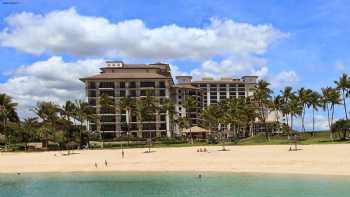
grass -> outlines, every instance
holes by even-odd
[[[288,139],[288,135],[279,135],[271,136],[269,141],[267,141],[264,134],[260,134],[255,136],[239,140],[238,142],[226,142],[225,145],[286,145],[292,143]],[[344,141],[339,140],[331,141],[329,136],[329,132],[315,132],[313,136],[308,132],[299,134],[300,138],[298,144],[304,145],[317,144],[350,144],[350,140],[342,140]],[[182,147],[205,146],[221,146],[221,144],[209,144],[204,140],[199,141],[195,141],[194,144],[190,144],[185,141],[158,141],[152,144],[152,148],[173,147]],[[148,148],[148,144],[144,142],[140,143],[133,142],[128,145],[126,141],[120,142],[113,142],[109,144],[105,144],[104,149],[121,149],[120,143],[123,143],[123,149],[134,148]],[[12,144],[9,150],[16,151],[23,151],[23,144]],[[336,134],[334,134],[335,139],[339,139],[339,136]],[[93,149],[101,149],[101,146],[97,146]]]
[[[341,143],[343,144],[350,143],[350,141],[346,140],[339,140],[331,141],[329,136],[330,136],[329,132],[315,132],[314,135],[310,135],[312,134],[308,132],[304,133],[300,133],[300,139],[298,143],[299,144],[305,145],[314,144],[337,144]],[[288,136],[281,135],[277,136],[271,136],[269,141],[266,140],[265,135],[261,134],[262,135],[258,135],[244,139],[240,140],[237,144],[238,145],[274,145],[289,144],[292,143],[288,140]],[[337,139],[337,135],[335,135],[336,140]]]

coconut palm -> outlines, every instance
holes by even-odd
[[[343,73],[345,74],[342,74],[338,81],[334,81],[334,82],[336,85],[337,90],[341,91],[342,95],[343,106],[344,108],[345,116],[346,120],[348,119],[347,108],[346,102],[346,98],[349,94],[350,88],[350,80],[347,74]]]
[[[79,130],[80,146],[84,145],[83,144],[83,142],[84,124],[88,121],[94,120],[96,115],[95,114],[95,110],[86,102],[82,100],[75,100],[73,104],[75,106],[71,108],[75,109],[74,110],[73,114],[76,120],[80,123]]]
[[[100,97],[99,101],[100,109],[99,114],[97,115],[99,119],[96,123],[101,121],[102,116],[101,115],[101,110],[109,111],[113,111],[115,108],[115,104],[114,99],[109,96],[105,94],[102,94]],[[102,147],[104,147],[104,130],[102,130],[102,136],[101,134],[102,143]]]
[[[314,135],[315,129],[315,111],[318,111],[318,108],[322,106],[320,99],[321,96],[320,95],[318,92],[313,91],[310,98],[310,104],[312,108],[312,135]]]
[[[0,115],[2,130],[2,132],[5,136],[5,141],[8,145],[10,142],[9,137],[10,135],[8,129],[8,123],[11,122],[18,122],[19,120],[16,110],[17,105],[18,104],[13,102],[11,97],[5,94],[0,94]]]
[[[283,104],[287,105],[288,102],[294,97],[295,97],[295,93],[293,91],[292,87],[288,86],[284,88],[282,92],[281,90],[281,95],[283,103]],[[290,115],[287,109],[289,108],[285,107],[282,106],[282,113],[283,113],[286,120],[286,123],[288,127],[289,125],[289,115]]]
[[[174,134],[174,127],[173,129],[174,124],[174,120],[176,113],[175,108],[175,104],[171,99],[167,98],[163,100],[161,104],[162,105],[162,109],[165,111],[166,111],[167,115],[169,118],[170,130],[170,134],[172,138]]]
[[[119,105],[115,106],[118,107],[119,107],[120,110],[124,110],[126,113],[126,117],[127,133],[128,143],[129,145],[130,129],[130,125],[131,115],[136,106],[136,100],[132,98],[124,97],[119,101]]]
[[[264,127],[264,131],[266,136],[266,139],[269,140],[269,136],[268,131],[266,127],[266,120],[268,115],[271,98],[272,91],[269,87],[270,84],[267,82],[263,80],[259,80],[256,86],[256,89],[254,93],[253,98],[257,108],[258,113],[258,117]]]
[[[191,112],[192,114],[193,110],[197,110],[198,102],[196,99],[190,96],[191,97],[186,97],[185,99],[184,106],[186,110],[186,116],[189,121],[190,127],[190,141],[193,145],[193,138],[191,130],[192,125]]]
[[[59,118],[59,114],[61,111],[58,105],[52,102],[39,102],[36,107],[34,107],[33,111],[43,122],[43,123],[47,125],[48,129],[44,129],[43,143],[43,147],[47,148],[48,147],[49,133],[50,131],[52,135],[55,131],[56,125],[56,123]]]
[[[40,125],[38,121],[38,118],[34,117],[30,118],[25,118],[23,122],[22,123],[21,127],[23,138],[24,143],[25,141],[26,147],[29,145],[27,145],[29,141],[36,137],[36,132]]]
[[[305,120],[306,108],[309,108],[311,105],[311,100],[312,90],[310,89],[300,88],[297,92],[297,97],[302,108],[301,119],[301,121],[302,131],[305,132]]]
[[[329,87],[328,87],[320,89],[322,90],[322,101],[324,110],[328,111],[327,112],[328,124],[330,131],[331,131],[332,126],[334,118],[335,105],[337,105],[341,103],[341,97],[339,91],[336,90],[336,89]],[[332,132],[330,132],[330,138],[333,142],[333,136]]]
[[[289,111],[291,120],[290,124],[291,134],[293,131],[293,123],[294,117],[297,117],[302,115],[303,111],[303,105],[298,98],[299,97],[292,97],[289,101],[287,105],[288,111]]]
[[[282,96],[278,95],[274,97],[271,103],[271,107],[270,105],[271,111],[272,109],[275,113],[276,121],[279,122],[279,112],[281,111],[283,103],[283,99]]]

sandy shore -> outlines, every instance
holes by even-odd
[[[121,158],[121,150],[87,150],[75,151],[73,155],[63,156],[64,152],[15,153],[1,153],[0,158],[0,173],[35,172],[83,172],[106,171],[149,171],[181,171],[204,172],[216,171],[219,172],[248,172],[271,173],[309,174],[322,175],[350,175],[350,144],[342,144],[337,145],[312,145],[298,146],[303,150],[297,151],[288,151],[289,146],[279,145],[251,146],[231,146],[227,148],[231,151],[219,151],[221,146],[211,146],[205,147],[210,151],[207,153],[199,153],[195,150],[199,147],[174,148],[155,148],[153,153],[144,153],[145,149],[129,149],[125,150],[125,159]],[[106,168],[104,162],[107,159],[108,165]],[[94,166],[97,162],[97,168]]]

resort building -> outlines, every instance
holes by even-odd
[[[89,124],[90,130],[100,132],[107,138],[119,137],[127,134],[127,129],[126,122],[127,116],[126,111],[106,109],[101,106],[100,99],[103,94],[110,96],[117,106],[121,98],[124,97],[138,98],[147,96],[149,94],[156,97],[160,100],[164,98],[170,98],[170,90],[174,85],[174,83],[170,73],[170,68],[168,64],[154,63],[156,64],[125,64],[120,61],[107,61],[105,67],[101,68],[101,73],[99,74],[81,79],[85,84],[89,104],[96,108],[96,113],[101,117],[99,122],[90,122]],[[142,120],[142,126],[140,120],[134,115],[131,116],[129,131],[132,136],[145,138],[150,134],[154,137],[170,136],[170,131],[169,118],[166,112],[160,112],[146,120]]]
[[[176,76],[177,83],[175,84],[171,75],[169,64],[158,63],[152,64],[126,64],[120,61],[107,61],[105,66],[101,68],[101,72],[99,74],[81,79],[85,84],[88,103],[96,109],[96,113],[100,118],[95,122],[89,122],[89,130],[101,133],[106,138],[112,138],[126,135],[128,128],[130,134],[136,137],[145,138],[150,135],[153,137],[163,137],[171,135],[171,128],[175,128],[169,119],[169,114],[165,111],[160,111],[144,120],[140,121],[133,112],[131,116],[129,127],[127,127],[127,122],[128,116],[127,112],[119,109],[112,110],[101,105],[101,95],[108,95],[117,107],[121,98],[125,97],[139,99],[148,95],[154,96],[160,101],[165,98],[170,99],[175,103],[175,111],[178,117],[189,117],[192,126],[196,126],[200,125],[200,113],[205,107],[229,98],[247,97],[253,94],[257,78],[256,76],[245,76],[239,79],[223,78],[219,80],[215,80],[211,78],[203,78],[202,80],[192,81],[192,76]],[[189,96],[196,100],[198,105],[186,110],[186,100]],[[178,127],[175,134],[180,135]]]

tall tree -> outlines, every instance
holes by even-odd
[[[328,111],[327,112],[328,124],[330,131],[330,138],[333,142],[333,135],[331,131],[332,126],[334,118],[335,105],[337,105],[341,103],[341,100],[339,92],[335,89],[330,87],[320,89],[322,90],[322,101],[324,110]]]
[[[28,142],[36,138],[36,132],[40,125],[39,126],[38,118],[34,117],[35,118],[25,118],[21,125],[22,127],[21,131],[22,130],[23,140],[25,143],[27,148],[28,146]]]
[[[303,105],[297,97],[292,97],[292,99],[288,102],[287,107],[291,117],[291,123],[290,125],[291,131],[290,133],[294,132],[293,131],[293,127],[294,117],[298,117],[298,116],[302,115],[303,111]]]
[[[299,100],[299,104],[300,104],[302,109],[301,116],[301,121],[302,131],[305,132],[305,120],[306,108],[309,108],[311,106],[311,102],[312,90],[310,89],[300,88],[297,92],[297,97]]]
[[[16,111],[17,103],[15,103],[13,102],[11,97],[5,94],[0,94],[0,115],[2,130],[2,132],[5,136],[6,145],[10,143],[10,134],[8,128],[8,123],[11,122],[18,122],[19,120],[19,118]]]
[[[318,111],[318,108],[322,106],[320,99],[321,96],[320,95],[318,92],[313,91],[311,95],[310,102],[311,100],[310,104],[312,108],[312,135],[314,135],[315,129],[315,111]]]
[[[102,113],[114,111],[115,107],[115,104],[114,99],[106,94],[102,94],[100,97],[99,102],[100,109],[98,114],[97,115],[99,119],[98,122],[101,123],[101,120],[102,116],[101,115]],[[104,129],[102,129],[101,140],[102,138],[102,147],[104,147]],[[97,122],[96,123],[97,125]]]
[[[283,107],[282,105],[282,113],[283,113],[286,120],[287,127],[288,125],[289,127],[289,115],[290,115],[287,109],[289,108],[285,107],[289,101],[294,97],[295,97],[295,91],[294,93],[292,87],[288,86],[284,88],[283,91],[281,91],[282,100],[284,105],[286,105]]]
[[[343,73],[345,74],[342,74],[338,81],[334,81],[335,85],[336,83],[336,87],[342,94],[342,98],[344,110],[346,121],[348,118],[347,110],[346,99],[348,95],[349,97],[350,85],[350,80],[347,74]]]
[[[166,110],[167,115],[169,119],[170,129],[170,134],[172,138],[174,134],[174,121],[176,113],[175,108],[175,104],[171,99],[167,98],[163,100],[161,104],[162,106],[162,108],[165,112]]]
[[[256,86],[256,89],[253,96],[255,104],[257,105],[258,117],[262,124],[264,128],[264,130],[266,137],[267,140],[270,140],[269,136],[269,132],[266,126],[266,121],[269,111],[269,106],[270,106],[272,90],[269,87],[270,84],[267,82],[263,80],[259,80]]]
[[[75,100],[73,104],[74,104],[73,110],[74,108],[73,116],[74,114],[75,118],[79,123],[79,137],[80,145],[81,147],[84,143],[84,141],[83,137],[86,130],[84,130],[84,123],[85,125],[86,123],[88,121],[90,121],[96,119],[95,110],[86,102],[82,100]],[[86,124],[85,127],[86,129],[87,127],[87,126]]]
[[[126,117],[127,133],[128,143],[129,145],[130,129],[130,125],[132,112],[135,110],[136,106],[136,100],[133,98],[123,97],[119,102],[119,109],[126,112]]]
[[[60,109],[58,105],[53,103],[54,102],[39,102],[36,107],[34,107],[33,111],[38,117],[42,119],[43,123],[48,125],[49,129],[44,129],[44,134],[43,147],[48,148],[49,132],[50,130],[51,134],[54,134],[56,127],[56,123],[59,118]]]
[[[193,138],[191,128],[193,124],[192,125],[192,120],[191,115],[193,112],[197,110],[198,102],[194,97],[189,96],[185,98],[184,106],[186,110],[186,117],[189,121],[190,127],[190,143],[193,144]]]

